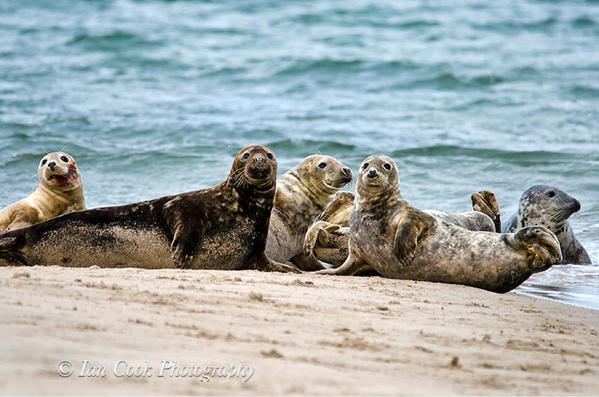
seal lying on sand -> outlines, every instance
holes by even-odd
[[[402,198],[399,189],[399,181],[397,168],[393,160],[386,156],[371,156],[362,163],[357,183],[355,204],[351,217],[349,255],[346,261],[337,269],[320,270],[319,274],[352,275],[363,271],[372,270],[385,277],[462,284],[497,292],[506,292],[518,286],[532,274],[546,269],[562,259],[558,241],[554,234],[544,227],[532,227],[524,228],[514,234],[500,234],[493,232],[480,232],[470,231],[437,218],[413,207]]]
[[[305,256],[314,256],[318,259],[336,266],[341,265],[347,257],[348,253],[349,230],[350,218],[354,203],[354,194],[347,192],[339,192],[313,225],[307,230],[303,248]],[[471,195],[474,210],[458,214],[434,210],[425,210],[425,212],[440,219],[473,231],[497,231],[500,226],[499,205],[493,193],[488,191],[482,191]]]
[[[285,271],[296,269],[268,260],[264,253],[270,216],[275,196],[277,163],[271,150],[257,145],[243,148],[236,157],[227,180],[214,187],[123,206],[101,208],[71,213],[24,229],[10,232],[0,236],[0,265],[59,265],[77,267],[96,265],[101,267],[180,268],[207,269],[252,269]]]
[[[503,232],[516,232],[524,227],[533,226],[544,226],[553,232],[559,240],[563,257],[562,263],[581,264],[590,264],[591,260],[586,250],[577,239],[568,221],[569,216],[581,209],[580,202],[566,193],[555,187],[544,185],[536,185],[531,187],[523,193],[520,199],[518,213],[512,216],[503,228]]]
[[[290,261],[303,270],[316,270],[325,268],[314,256],[303,256],[302,251],[305,234],[308,228],[329,203],[335,193],[352,180],[351,170],[335,159],[328,156],[314,155],[306,158],[298,165],[277,178],[277,189],[274,207],[271,217],[266,248],[266,255],[273,260],[284,263]]]
[[[38,167],[39,185],[37,189],[27,197],[0,210],[0,233],[25,227],[71,212],[85,209],[84,195],[82,182],[76,162],[69,154],[62,152],[49,153],[41,159]]]

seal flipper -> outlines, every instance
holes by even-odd
[[[545,270],[553,265],[562,261],[562,256],[559,241],[555,235],[548,229],[544,227],[537,226],[533,227],[526,227],[516,232],[513,236],[518,248],[524,249],[528,252],[527,259],[530,271],[537,272]]]
[[[490,217],[493,221],[495,225],[495,230],[497,233],[501,233],[501,222],[500,207],[498,202],[493,192],[484,190],[479,192],[473,193],[471,196],[472,206],[474,211],[480,212]]]
[[[24,240],[23,235],[11,236],[0,236],[0,266],[5,264],[2,262],[9,262],[5,265],[15,265],[19,266],[23,265],[28,266],[30,265],[22,258],[18,251],[20,245],[21,246]]]
[[[294,266],[292,266],[274,261],[270,259],[263,253],[256,255],[256,257],[247,265],[246,269],[253,269],[263,271],[274,271],[286,273],[303,273],[302,271]]]
[[[173,262],[176,267],[181,269],[190,268],[192,265],[195,252],[201,241],[203,227],[200,217],[185,213],[186,206],[182,208],[179,206],[175,207],[178,203],[175,199],[168,202],[164,205],[163,214],[168,228],[172,234],[171,251]],[[193,218],[193,225],[190,225],[190,218]]]
[[[394,253],[401,263],[405,265],[409,265],[415,256],[418,249],[418,245],[435,230],[437,224],[435,218],[421,211],[411,208],[406,216],[401,220],[397,226],[394,239]]]

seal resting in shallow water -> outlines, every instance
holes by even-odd
[[[266,255],[273,260],[284,263],[290,261],[303,270],[316,270],[325,268],[314,256],[304,256],[302,248],[306,231],[331,200],[334,194],[353,179],[351,170],[335,159],[329,156],[313,155],[306,158],[299,164],[279,177],[277,181],[277,189],[274,207],[271,217],[266,248]]]
[[[579,264],[590,264],[591,260],[586,250],[575,236],[568,219],[572,214],[580,210],[581,206],[579,201],[566,193],[555,187],[544,185],[535,185],[526,190],[520,198],[518,212],[512,216],[503,228],[503,232],[516,232],[524,227],[533,226],[544,226],[553,232],[559,240],[563,257],[562,263]]]
[[[251,269],[285,271],[294,269],[288,266],[271,261],[264,254],[270,216],[275,196],[277,163],[271,150],[257,145],[243,148],[236,157],[227,180],[214,187],[123,206],[101,208],[71,213],[27,228],[10,232],[0,236],[0,265],[59,265],[77,267],[96,265],[100,267],[181,268],[230,270]]]
[[[534,273],[548,268],[562,259],[558,241],[554,234],[544,227],[532,227],[524,228],[514,234],[500,234],[493,232],[470,231],[437,218],[413,207],[403,199],[400,193],[398,171],[394,161],[386,156],[371,156],[362,163],[357,183],[356,196],[350,224],[349,256],[339,268],[322,270],[319,274],[352,275],[365,271],[373,270],[384,277],[462,284],[497,292],[506,292],[518,286]]]
[[[29,226],[70,212],[84,210],[85,206],[83,187],[77,164],[71,155],[63,152],[56,152],[45,155],[40,162],[38,167],[39,187],[27,197],[0,210],[0,233]]]

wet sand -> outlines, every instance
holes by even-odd
[[[500,295],[468,287],[367,277],[341,277],[243,272],[40,267],[0,269],[1,342],[0,391],[9,394],[358,394],[599,394],[599,312],[514,294]],[[236,376],[228,380],[217,377],[177,377],[168,369],[159,377],[163,359],[180,370],[194,366],[203,368],[235,364],[255,373],[246,383]],[[61,360],[71,360],[73,375],[60,378],[56,367]],[[117,377],[112,369],[121,360],[116,373],[121,376],[129,368],[142,367],[143,377]],[[105,375],[79,377],[85,359],[89,374]]]

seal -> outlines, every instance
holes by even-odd
[[[44,156],[40,162],[38,167],[39,187],[27,197],[12,204],[0,210],[0,233],[26,227],[68,213],[85,209],[83,186],[77,163],[71,155],[63,152],[54,152]]]
[[[277,189],[274,206],[270,221],[268,237],[266,247],[266,255],[275,261],[284,263],[290,261],[299,268],[308,271],[326,268],[312,255],[304,257],[302,249],[305,235],[308,228],[329,203],[336,192],[352,180],[352,174],[351,170],[333,157],[320,155],[313,155],[307,157],[299,164],[280,176],[277,180]]]
[[[553,232],[559,240],[563,258],[562,263],[577,264],[590,264],[591,260],[586,250],[575,236],[568,219],[572,214],[580,210],[581,206],[580,202],[573,197],[555,187],[544,185],[535,185],[526,190],[520,198],[518,212],[510,217],[503,229],[504,232],[515,232],[525,227],[532,226],[544,226]]]
[[[269,260],[264,253],[270,216],[275,197],[277,163],[272,150],[255,144],[242,149],[236,157],[228,177],[224,182],[214,187],[122,206],[101,208],[70,213],[23,229],[12,231],[0,236],[0,265],[60,265],[74,267],[87,267],[93,265],[102,267],[178,268],[233,270],[247,269],[297,271],[292,267]]]
[[[319,274],[351,275],[364,271],[373,270],[386,278],[408,279],[468,285],[500,293],[506,292],[518,286],[534,273],[544,270],[562,259],[558,241],[554,234],[544,227],[532,227],[524,228],[514,234],[500,234],[493,232],[471,231],[447,222],[415,208],[401,197],[397,167],[391,158],[379,155],[369,157],[362,163],[357,183],[356,196],[350,224],[350,253],[347,259],[339,268],[322,270]]]
[[[313,225],[307,230],[303,248],[305,256],[313,256],[320,260],[336,266],[342,265],[348,254],[349,228],[350,218],[354,203],[354,194],[347,192],[339,192]],[[474,210],[457,214],[443,211],[431,210],[424,210],[429,214],[452,224],[474,231],[497,231],[500,224],[499,205],[493,193],[489,191],[482,191],[473,194],[471,198]]]

